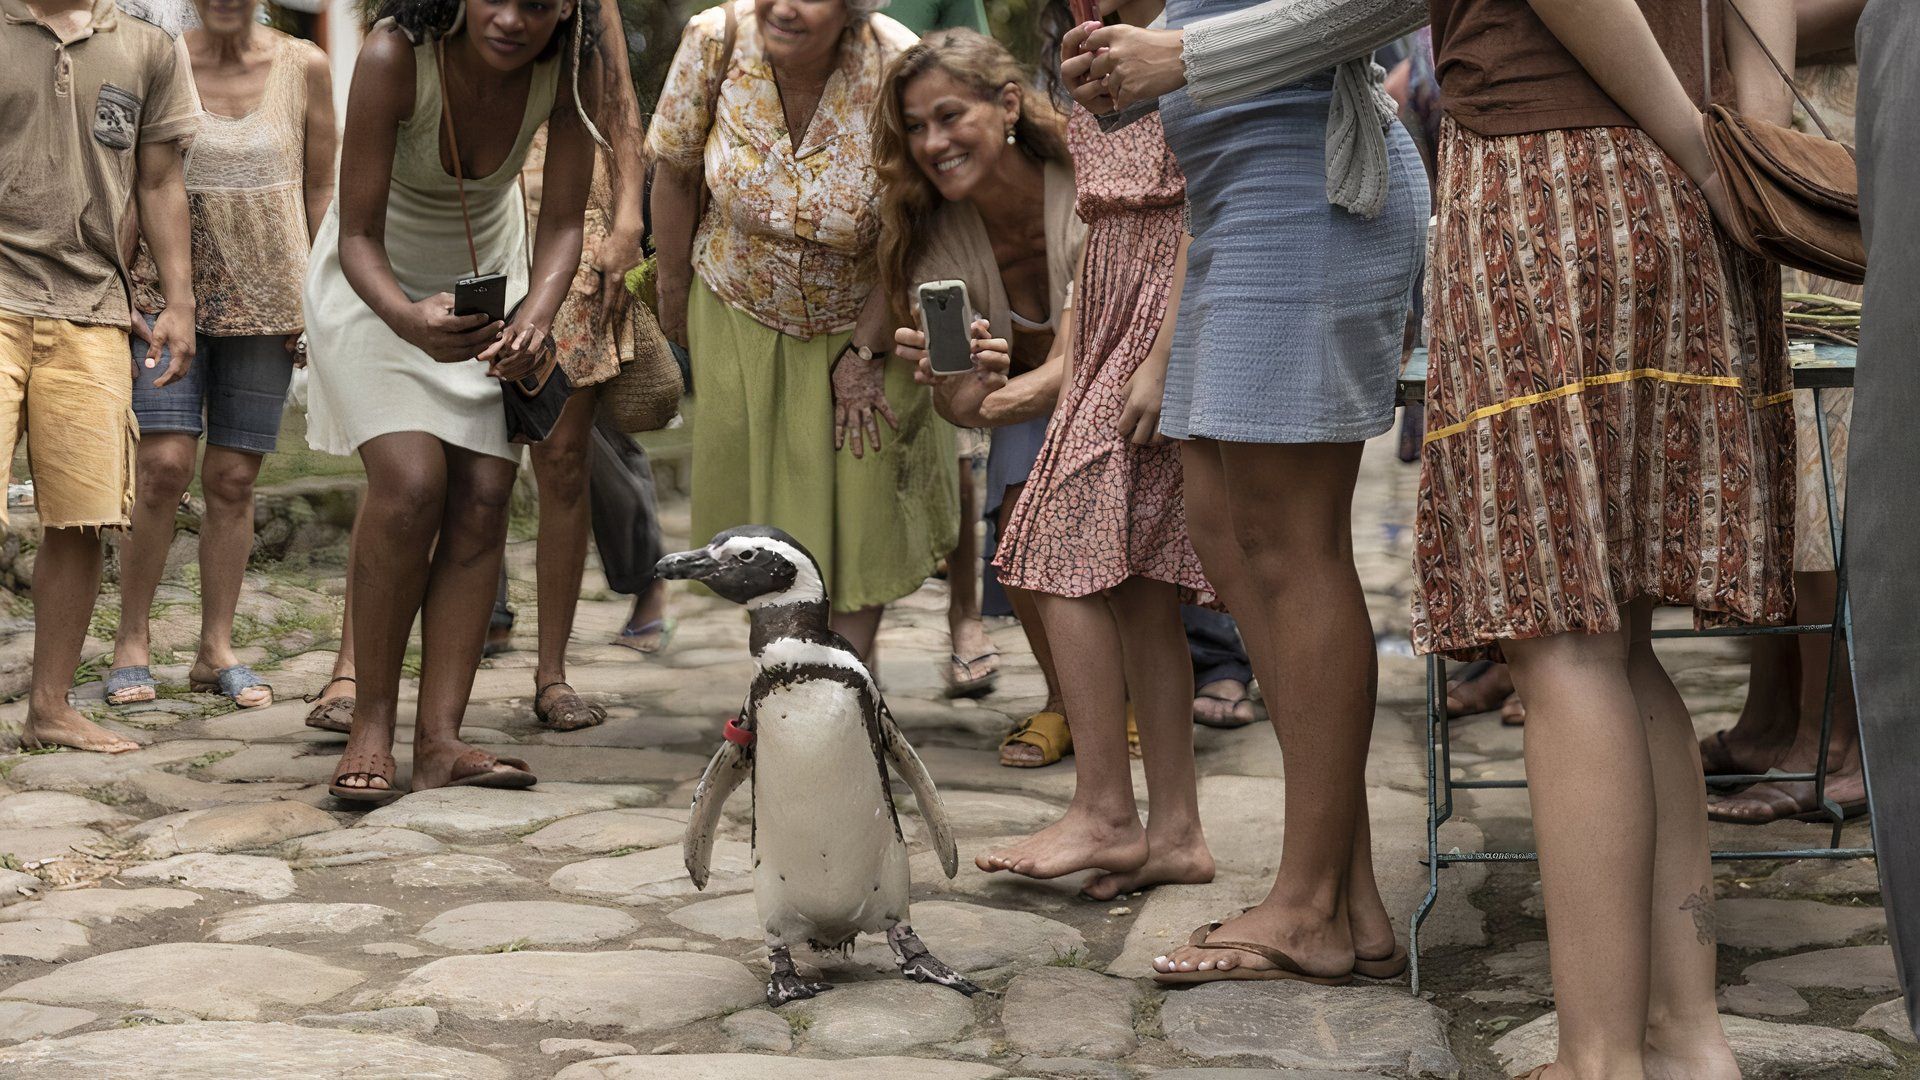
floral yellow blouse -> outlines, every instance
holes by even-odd
[[[708,98],[725,33],[725,11],[715,6],[688,22],[648,132],[649,149],[656,157],[688,168],[703,161],[711,200],[694,242],[693,268],[718,298],[774,329],[803,339],[851,328],[878,276],[873,253],[878,240],[877,181],[872,165],[870,121],[885,65],[917,39],[909,30],[881,14],[853,22],[841,47],[841,67],[830,79],[799,150],[794,151],[776,84],[758,33],[751,0],[734,0],[737,23],[735,48],[718,99],[718,121],[709,121]]]

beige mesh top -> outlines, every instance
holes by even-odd
[[[303,329],[301,294],[309,245],[305,200],[305,154],[306,80],[301,50],[310,46],[285,34],[261,28],[273,40],[274,52],[261,102],[243,117],[228,117],[208,112],[185,165],[185,179],[191,213],[191,250],[197,330],[211,336],[237,336],[297,333]],[[164,308],[152,262],[143,248],[136,265],[136,304],[152,314]]]

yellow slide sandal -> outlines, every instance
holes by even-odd
[[[1029,716],[1004,739],[1000,748],[1000,762],[1002,766],[1018,768],[1037,768],[1054,764],[1073,752],[1070,728],[1066,717],[1061,713],[1042,711]]]

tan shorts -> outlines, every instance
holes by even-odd
[[[133,500],[133,464],[138,428],[132,412],[132,370],[128,331],[116,327],[84,325],[58,319],[22,316],[0,311],[0,459],[10,463],[23,431],[26,435],[38,517],[43,527],[126,527]],[[0,524],[7,520],[0,506]]]

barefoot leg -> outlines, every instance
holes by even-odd
[[[206,509],[199,540],[199,563],[201,572],[202,622],[199,648],[189,678],[211,683],[219,672],[238,663],[232,644],[233,626],[246,568],[254,542],[254,484],[263,461],[260,454],[209,443],[200,469]],[[266,686],[252,686],[240,692],[234,702],[245,709],[271,704],[273,692]]]
[[[120,546],[120,614],[114,649],[114,667],[144,666],[151,663],[149,628],[151,605],[163,575],[181,501],[195,472],[198,439],[189,433],[156,431],[142,435],[136,453],[136,493],[131,527]]]
[[[1106,600],[1098,596],[1071,598],[1025,593],[1037,603],[1048,634],[1059,641],[1072,641],[1076,647],[1060,657],[1059,675],[1071,724],[1077,758],[1075,793],[1063,820],[1010,847],[978,856],[976,863],[984,872],[1007,871],[1040,878],[1052,878],[1091,868],[1119,872],[1136,870],[1148,857],[1147,839],[1137,814],[1125,732],[1126,687],[1119,634]]]
[[[104,560],[100,530],[81,528],[47,528],[44,533],[34,566],[33,595],[35,602],[32,685],[28,715],[22,733],[23,745],[65,746],[82,750],[117,753],[138,749],[138,743],[103,729],[84,717],[68,703],[68,695],[81,654],[99,587]]]
[[[1134,577],[1109,593],[1110,608],[1122,644],[1128,693],[1138,720],[1149,801],[1147,862],[1133,872],[1107,874],[1086,886],[1086,895],[1097,900],[1109,900],[1123,893],[1169,883],[1204,883],[1212,880],[1215,867],[1203,833],[1198,807],[1191,718],[1192,667],[1181,622],[1177,590],[1171,584]]]

